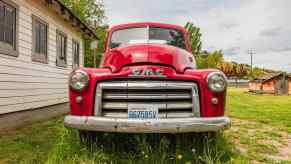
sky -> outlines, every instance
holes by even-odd
[[[210,51],[222,49],[224,53],[224,58],[229,61],[234,61],[240,63],[245,63],[250,64],[250,55],[247,53],[251,51],[255,53],[253,56],[255,66],[291,72],[291,0],[104,0],[107,22],[110,26],[124,23],[146,21],[160,22],[173,24],[184,25],[189,21],[194,23],[194,25],[201,28],[203,49]]]

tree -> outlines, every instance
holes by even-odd
[[[263,75],[269,73],[267,72],[263,69],[262,68],[254,67],[252,73],[253,74],[249,73],[250,78],[252,79]],[[270,73],[274,72],[275,71],[271,71]]]
[[[219,65],[224,62],[223,55],[223,54],[221,50],[216,50],[212,52],[203,51],[198,55],[196,56],[196,60],[197,66],[199,69],[208,68],[219,68]]]
[[[204,51],[201,52],[202,44],[201,37],[202,35],[200,31],[200,28],[193,25],[193,23],[189,22],[187,22],[185,26],[185,28],[187,31],[189,35],[190,43],[192,49],[192,53],[194,56],[196,60],[197,66],[199,69],[208,68],[218,68],[218,64],[222,62],[223,60],[223,54],[221,50],[217,50],[211,53]]]
[[[215,50],[215,51],[209,54],[208,57],[208,68],[218,68],[218,65],[223,62],[223,54],[221,50]]]
[[[61,0],[61,2],[65,5],[70,9],[71,9],[73,13],[77,15],[84,23],[88,24],[91,28],[96,29],[100,24],[104,23],[105,19],[106,19],[105,15],[104,6],[103,0]]]
[[[224,72],[227,77],[229,77],[233,75],[233,64],[230,62],[222,62],[224,63],[220,63],[218,66],[218,70],[219,69],[223,72]]]
[[[224,62],[220,64],[218,68],[223,72],[225,73],[227,77],[234,77],[240,79],[241,79],[247,76],[248,75],[248,71],[249,69],[247,65],[245,64],[239,64],[235,62],[228,62],[224,61]]]
[[[97,33],[100,40],[99,41],[97,52],[97,56],[96,61],[97,66],[99,65],[105,49],[105,44],[107,32],[106,30],[108,29],[108,25],[104,25],[102,26],[98,26],[100,27],[96,29],[96,33]],[[86,55],[85,56],[85,66],[88,67],[93,67],[94,63],[94,57],[92,52],[91,54],[90,45],[89,43],[85,45],[89,46],[85,48],[85,54],[88,54]]]
[[[192,50],[192,54],[195,56],[198,56],[200,54],[202,46],[201,37],[202,35],[200,31],[200,28],[193,25],[193,23],[187,22],[185,26],[185,28],[188,32],[191,46]]]
[[[246,76],[248,72],[247,69],[246,65],[244,64],[238,64],[236,72],[236,78],[237,76],[240,80],[241,79]]]
[[[103,0],[61,0],[62,3],[72,10],[72,12],[91,28],[95,31],[100,40],[99,41],[99,46],[97,52],[97,64],[99,60],[100,62],[101,54],[103,53],[104,49],[103,44],[105,40],[106,35],[106,31],[107,25],[103,25],[106,19]],[[94,62],[94,59],[92,51],[90,50],[90,46],[91,40],[85,39],[84,37],[84,48],[85,54],[84,59],[84,65],[87,67],[92,67]]]
[[[190,43],[192,49],[192,53],[194,56],[196,60],[197,68],[199,69],[210,68],[214,68],[219,69],[225,73],[227,77],[247,78],[251,79],[267,73],[277,72],[273,70],[272,70],[255,67],[252,74],[250,72],[250,65],[244,64],[240,64],[233,62],[228,62],[224,61],[223,54],[224,53],[220,50],[216,50],[212,52],[202,51],[201,52],[202,45],[200,28],[195,26],[191,22],[187,22],[185,26],[185,28],[187,31],[189,35]]]
[[[208,58],[209,52],[205,51],[202,51],[200,54],[195,56],[197,67],[199,69],[208,68]]]

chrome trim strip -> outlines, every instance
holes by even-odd
[[[101,112],[102,106],[102,87],[99,86],[101,85],[97,85],[95,93],[95,97],[94,108],[94,115],[97,116],[101,116],[102,110]]]
[[[193,87],[192,88],[192,106],[193,104],[192,109],[194,117],[198,117],[202,116],[200,114],[200,102],[198,89],[197,85]]]
[[[161,102],[146,102],[149,104],[159,105],[159,109],[163,110],[168,109],[168,110],[175,109],[188,109],[192,108],[192,104],[187,102],[169,102],[165,103]],[[127,109],[127,103],[123,102],[107,102],[102,104],[103,109],[113,109],[111,110],[118,109]],[[143,104],[145,103],[139,102],[133,102],[136,104]]]
[[[158,118],[182,118],[193,117],[193,113],[189,112],[159,112]],[[105,117],[116,118],[128,118],[128,114],[124,112],[109,112],[105,111],[107,112],[103,112],[103,116]]]
[[[124,100],[131,99],[139,100],[146,99],[181,99],[188,99],[192,98],[191,94],[186,94],[188,93],[183,94],[179,93],[167,93],[163,94],[155,93],[126,93],[128,94],[124,93],[104,93],[103,96],[104,99],[114,100],[115,99],[126,99]]]

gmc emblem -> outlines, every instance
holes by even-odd
[[[160,69],[154,70],[150,68],[145,68],[147,69],[134,69],[129,75],[129,76],[134,77],[150,77],[148,76],[154,77],[152,76],[157,77],[163,77],[163,78],[167,76],[165,75],[164,74],[164,73],[162,69]]]

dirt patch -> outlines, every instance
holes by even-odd
[[[256,129],[249,129],[248,131],[248,135],[251,136],[255,136],[256,132]]]
[[[258,145],[259,144],[266,145],[271,145],[277,147],[282,147],[283,145],[279,142],[275,140],[257,140]]]
[[[284,131],[279,128],[253,121],[244,120],[238,119],[232,119],[232,128],[226,132],[232,139],[238,150],[243,154],[257,154],[257,155],[272,161],[291,161],[291,135]],[[256,159],[252,159],[253,163],[257,163]],[[264,148],[264,151],[257,152],[256,150],[260,150]]]
[[[269,158],[276,160],[291,160],[291,135],[289,134],[284,136],[287,138],[281,138],[285,141],[286,141],[287,144],[286,145],[282,145],[282,144],[276,148],[278,149],[278,154],[274,155],[269,155]]]

